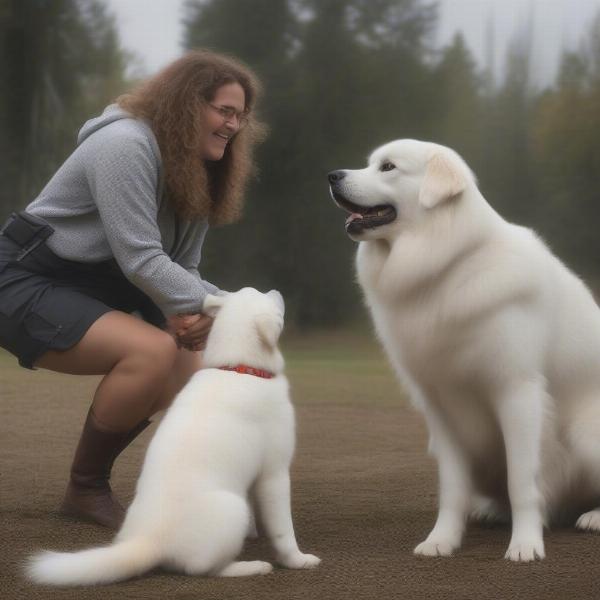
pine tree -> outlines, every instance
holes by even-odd
[[[452,42],[443,52],[440,61],[431,72],[437,92],[437,99],[434,140],[455,149],[461,154],[476,173],[483,171],[486,166],[481,159],[483,147],[487,142],[483,133],[483,121],[484,99],[482,93],[482,78],[478,71],[474,60],[461,34],[457,33]]]
[[[527,29],[521,32],[514,38],[508,49],[504,80],[494,95],[487,99],[487,104],[484,110],[484,132],[485,138],[481,153],[484,163],[489,166],[481,172],[481,188],[490,201],[501,214],[510,220],[525,224],[532,224],[534,220],[537,193],[531,153],[531,124],[535,109],[536,94],[530,79],[531,47],[531,23]]]
[[[544,203],[538,207],[538,221],[542,223],[544,232],[560,254],[581,272],[596,282],[600,282],[598,222],[600,218],[600,79],[600,12],[577,52],[564,52],[556,86],[541,97],[533,126],[534,154],[537,174],[543,194]]]
[[[76,133],[81,124],[123,88],[125,57],[120,49],[114,24],[103,5],[94,0],[8,0],[3,3],[0,25],[0,40],[2,44],[0,63],[3,85],[0,103],[0,175],[4,184],[0,189],[0,217],[30,201],[75,145]]]

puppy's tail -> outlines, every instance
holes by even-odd
[[[90,549],[72,553],[47,551],[39,553],[30,557],[26,569],[26,575],[36,583],[42,584],[66,586],[104,584],[123,580],[141,574],[158,565],[160,561],[160,555],[158,547],[150,540],[146,538],[137,538],[129,540],[119,541],[109,546]]]

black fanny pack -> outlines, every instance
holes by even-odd
[[[21,251],[16,258],[17,262],[21,260],[50,236],[55,231],[45,220],[30,214],[24,211],[17,213],[12,213],[0,232],[0,234],[10,239],[20,247]]]

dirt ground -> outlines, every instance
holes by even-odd
[[[436,477],[434,464],[426,455],[426,434],[420,418],[401,397],[393,378],[378,356],[351,361],[310,358],[300,350],[289,363],[298,421],[298,447],[293,470],[293,511],[300,548],[323,558],[320,568],[310,571],[277,570],[269,576],[237,579],[195,578],[158,571],[131,581],[103,587],[69,589],[32,586],[20,572],[26,555],[41,548],[71,550],[109,542],[111,532],[93,525],[68,520],[57,513],[75,444],[97,379],[62,376],[40,371],[32,374],[17,368],[12,359],[0,355],[0,469],[0,599],[12,599],[216,599],[421,599],[481,600],[488,599],[572,599],[583,600],[600,598],[600,536],[579,533],[570,528],[546,532],[546,561],[522,566],[502,560],[509,538],[509,528],[470,526],[462,551],[449,559],[425,559],[412,556],[412,548],[425,537],[434,522],[436,506]],[[155,423],[124,454],[115,467],[114,488],[123,500],[130,501],[145,449],[156,428]],[[272,555],[266,541],[248,541],[243,558],[268,560]]]

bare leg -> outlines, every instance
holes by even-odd
[[[172,337],[165,332],[129,315],[115,311],[104,315],[93,324],[79,343],[67,351],[49,351],[37,362],[36,366],[70,374],[105,374],[98,387],[75,454],[69,483],[61,509],[66,514],[86,518],[112,528],[118,528],[124,517],[124,509],[113,495],[109,483],[110,472],[115,458],[147,424],[147,417],[167,407],[190,376],[200,365],[200,354],[178,349]]]
[[[183,349],[178,349],[175,362],[168,376],[164,386],[151,408],[151,414],[167,409],[171,404],[176,396],[195,373],[202,368],[202,352],[194,352]]]
[[[178,349],[173,338],[167,333],[125,313],[114,311],[104,315],[93,324],[79,343],[65,351],[50,350],[36,363],[37,367],[64,373],[87,375],[105,375],[97,389],[91,406],[98,421],[111,431],[127,431],[158,410],[166,408],[194,370],[198,370],[200,358],[198,354]]]

